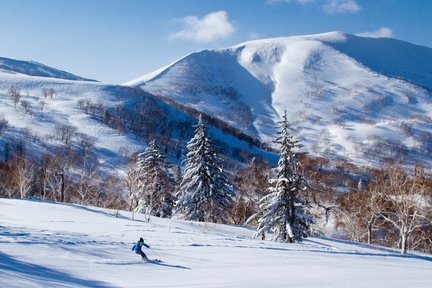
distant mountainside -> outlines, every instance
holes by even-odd
[[[30,61],[24,61],[6,58],[0,57],[0,72],[7,73],[18,73],[31,76],[36,76],[54,78],[69,80],[92,81],[96,81],[89,79],[83,78],[61,70],[56,69],[36,62]]]
[[[386,160],[403,159],[431,167],[432,141],[432,90],[431,85],[432,49],[393,39],[360,37],[337,32],[323,34],[250,41],[227,49],[206,50],[191,54],[155,72],[121,86],[101,84],[37,63],[0,58],[0,121],[8,121],[7,129],[0,127],[0,160],[5,159],[8,145],[14,141],[29,139],[28,151],[36,154],[65,144],[60,130],[68,126],[75,126],[74,148],[84,138],[94,143],[96,160],[113,168],[125,164],[124,154],[143,150],[152,138],[159,138],[168,152],[180,163],[187,142],[191,137],[196,117],[201,113],[210,127],[211,134],[227,158],[248,161],[257,154],[275,162],[275,154],[269,151],[268,146],[273,146],[276,133],[275,127],[285,109],[296,134],[310,154],[330,159],[343,159],[358,164],[377,166]],[[20,99],[12,99],[10,88],[18,90]],[[54,97],[45,97],[45,89],[53,89]]]
[[[85,155],[85,163],[98,163],[103,170],[111,173],[125,168],[129,156],[136,152],[142,152],[150,141],[155,139],[177,166],[184,155],[186,143],[192,136],[198,114],[192,111],[169,105],[158,98],[139,89],[125,86],[109,85],[90,81],[57,79],[63,75],[57,74],[52,77],[29,76],[22,73],[12,72],[23,68],[21,61],[7,60],[9,70],[0,70],[0,162],[4,161],[16,150],[25,151],[28,158],[39,159],[46,154],[68,155],[72,157]],[[268,159],[275,158],[273,154],[257,147],[261,143],[255,143],[253,138],[247,137],[223,122],[208,117],[204,118],[208,124],[210,133],[228,159],[241,159],[238,153],[249,153],[251,158],[260,154]],[[50,72],[58,70],[37,64]]]
[[[368,165],[385,160],[405,158],[410,161],[423,163],[431,167],[430,158],[432,151],[432,49],[394,39],[363,37],[337,32],[323,34],[269,39],[246,42],[227,49],[205,50],[190,54],[170,65],[125,84],[136,87],[172,102],[192,108],[219,119],[251,136],[271,144],[275,136],[275,126],[286,109],[293,128],[311,153],[329,158],[344,158],[357,163]]]

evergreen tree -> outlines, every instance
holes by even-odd
[[[177,206],[178,212],[184,214],[185,218],[189,220],[208,221],[215,222],[220,221],[224,221],[224,210],[231,202],[234,195],[233,189],[228,183],[227,174],[222,165],[222,160],[218,155],[207,134],[207,131],[200,116],[194,135],[187,145],[187,153],[185,161],[185,169],[182,181],[177,195],[178,199]]]
[[[155,140],[152,140],[144,152],[138,155],[137,168],[138,190],[138,194],[136,197],[138,200],[138,204],[135,212],[147,214],[149,218],[151,215],[161,217],[171,217],[173,208],[175,203],[175,198],[172,194],[174,190],[174,181],[170,172],[171,166],[166,160],[166,156],[160,152],[160,150],[156,144]]]
[[[275,235],[275,240],[287,242],[302,241],[302,238],[307,237],[307,231],[308,225],[312,222],[310,217],[305,214],[305,205],[304,201],[300,196],[300,192],[306,189],[307,187],[303,178],[299,173],[299,164],[298,155],[294,150],[301,147],[298,142],[293,139],[289,132],[289,126],[286,111],[284,111],[283,120],[279,122],[279,137],[275,140],[280,146],[280,152],[276,177],[270,180],[271,187],[268,189],[270,193],[266,195],[259,201],[260,212],[257,213],[260,217],[258,221],[258,229],[256,236],[264,235],[265,232],[272,231]]]

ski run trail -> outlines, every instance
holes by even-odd
[[[405,256],[400,255],[397,250],[369,245],[319,237],[312,237],[299,244],[276,243],[252,238],[254,231],[244,227],[185,221],[152,217],[150,223],[144,222],[144,215],[137,215],[132,222],[130,212],[119,211],[75,205],[26,200],[0,199],[0,287],[220,287],[370,287],[411,287],[432,287],[432,255],[411,252]],[[143,250],[150,259],[162,259],[160,263],[140,261],[140,256],[131,251],[131,247],[141,236],[151,248]]]

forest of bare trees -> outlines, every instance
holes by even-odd
[[[401,166],[387,166],[381,170],[372,172],[370,181],[365,185],[342,195],[338,198],[339,214],[339,223],[351,240],[387,245],[400,248],[402,254],[406,254],[408,249],[413,249],[432,253],[432,182],[422,167],[418,166],[409,174],[402,170]]]

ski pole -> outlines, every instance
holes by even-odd
[[[153,248],[149,248],[153,251],[152,253],[156,254],[156,255],[160,261],[161,256],[160,258],[160,255],[156,252],[155,251]]]

